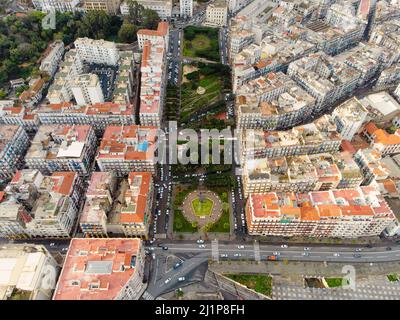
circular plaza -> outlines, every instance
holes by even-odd
[[[182,206],[182,210],[183,214],[187,220],[191,223],[196,223],[200,229],[210,223],[215,223],[220,217],[222,213],[222,203],[218,195],[211,191],[207,190],[203,191],[197,190],[188,194],[183,202]]]

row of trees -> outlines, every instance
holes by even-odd
[[[114,15],[110,15],[104,11],[90,11],[86,14],[78,13],[62,13],[58,12],[56,15],[56,29],[42,29],[42,20],[46,14],[39,12],[31,12],[21,18],[14,15],[7,16],[0,20],[0,87],[4,86],[6,82],[12,79],[29,76],[38,72],[38,63],[43,52],[51,41],[58,40],[62,40],[66,45],[71,44],[77,37],[87,37],[95,39],[105,39],[125,43],[135,42],[137,30],[141,28],[154,28],[160,20],[156,12],[146,9],[139,5],[135,1],[131,1],[131,8],[138,8],[134,10],[135,14],[129,16],[124,19]]]

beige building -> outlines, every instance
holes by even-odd
[[[218,0],[213,3],[208,5],[206,9],[206,23],[207,25],[216,26],[227,26],[228,9],[227,5],[225,1],[226,0]]]
[[[75,100],[78,105],[92,105],[98,103],[104,103],[104,96],[101,87],[100,83],[99,78],[96,74],[82,74],[77,76],[72,80],[71,85],[71,89]]]
[[[50,300],[54,289],[58,273],[57,263],[43,245],[23,244],[8,244],[1,247],[0,254],[0,300]]]
[[[84,9],[88,11],[91,10],[103,10],[111,14],[117,14],[119,11],[120,4],[120,0],[83,0],[83,5]]]

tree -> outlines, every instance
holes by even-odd
[[[118,38],[120,42],[129,43],[134,42],[136,39],[137,27],[134,25],[128,22],[124,22],[118,32]]]
[[[144,27],[145,27],[148,29],[156,29],[160,19],[157,12],[153,10],[149,9],[145,9],[143,13],[144,18],[143,23]]]
[[[0,89],[0,99],[5,99],[6,98],[7,94],[4,90]]]

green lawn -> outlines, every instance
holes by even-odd
[[[199,198],[196,198],[196,199],[192,201],[192,206],[196,215],[199,216],[210,216],[212,211],[213,205],[213,201],[207,198],[203,199],[201,202]]]
[[[229,210],[223,210],[223,213],[219,219],[212,225],[208,231],[209,232],[226,232],[226,233],[230,232],[230,231]]]
[[[343,278],[325,278],[325,280],[330,288],[339,287],[343,285]],[[348,284],[348,281],[346,281],[346,284]]]
[[[388,275],[387,276],[387,277],[390,282],[394,282],[399,280],[397,274],[390,274]]]
[[[198,58],[203,58],[212,61],[220,61],[219,47],[218,36],[218,29],[216,28],[202,27],[194,26],[190,26],[184,29],[184,34],[183,55],[187,57]]]
[[[189,232],[193,233],[198,231],[198,229],[197,227],[193,227],[191,223],[188,221],[186,219],[183,214],[181,210],[177,209],[175,210],[174,211],[174,219],[173,228],[174,232]]]
[[[272,277],[265,275],[255,274],[257,275],[249,274],[223,274],[227,277],[241,284],[246,286],[250,289],[267,296],[271,296],[272,294]]]

